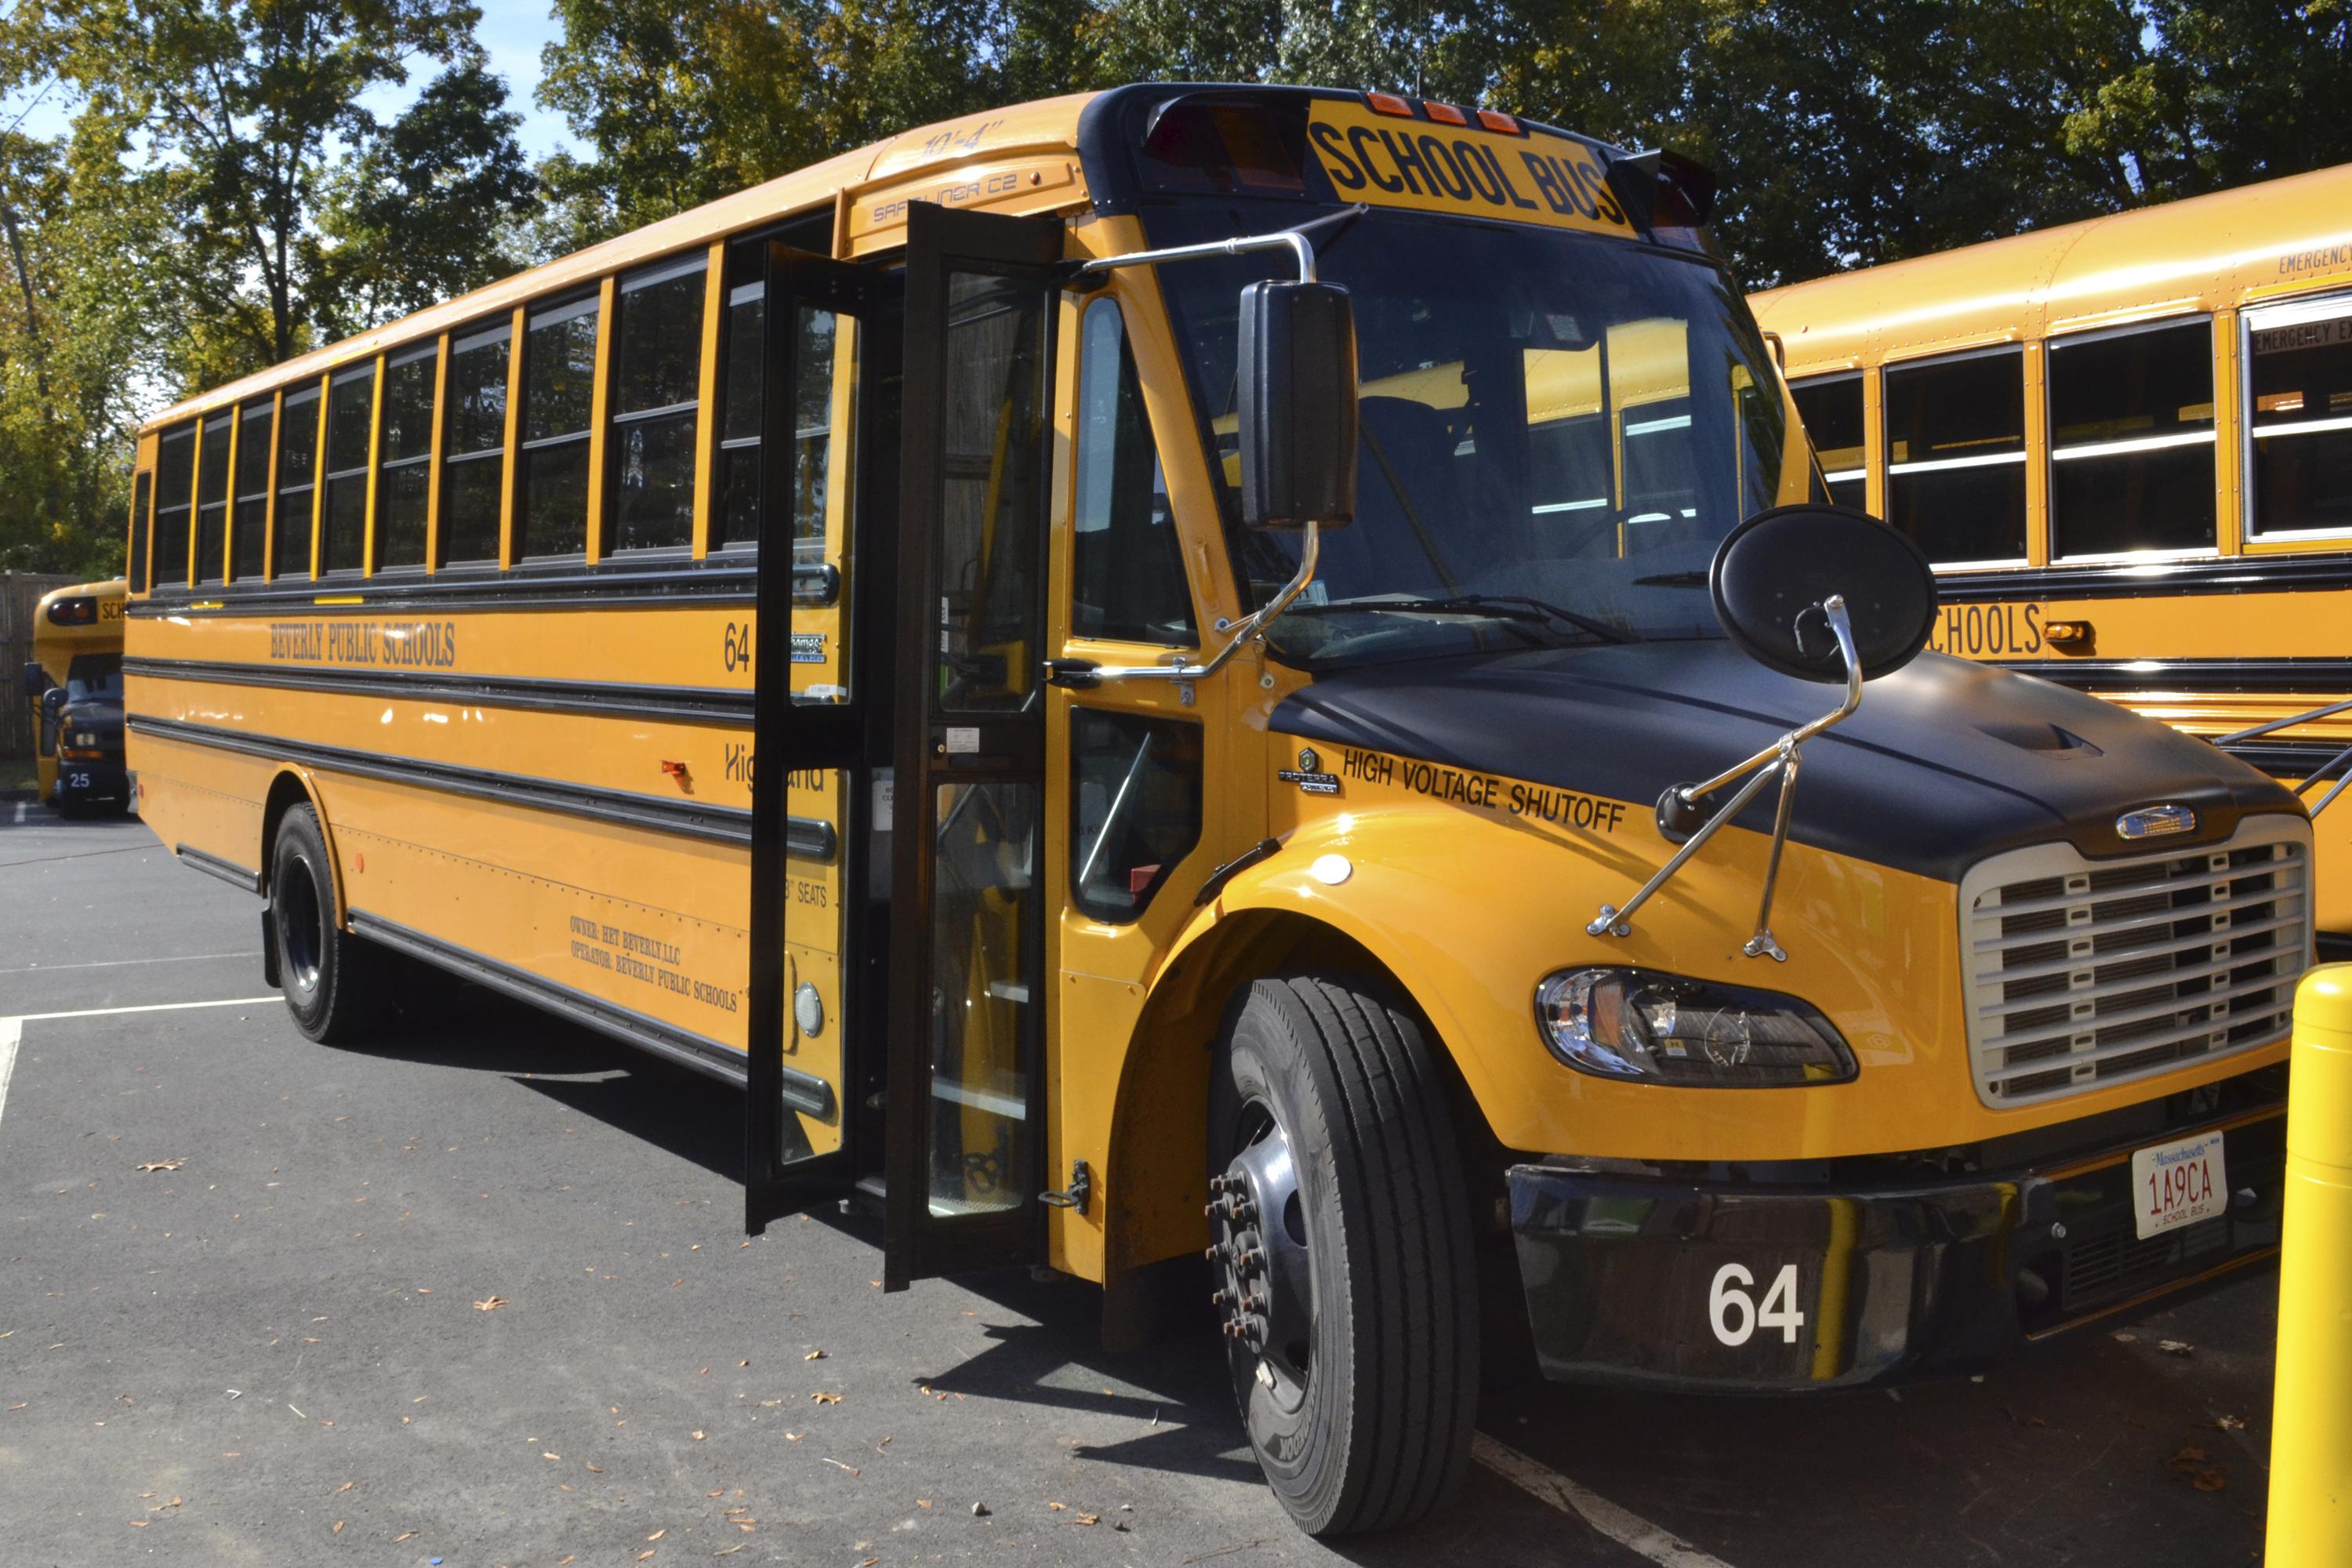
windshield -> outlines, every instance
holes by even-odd
[[[1752,512],[1810,494],[1811,462],[1792,430],[1751,319],[1714,264],[1628,243],[1526,227],[1371,215],[1316,235],[1322,279],[1349,289],[1358,334],[1361,415],[1356,521],[1324,536],[1317,581],[1268,635],[1279,657],[1318,666],[1486,648],[1719,636],[1706,590],[1706,568],[1725,532]],[[1239,531],[1234,395],[1238,290],[1269,269],[1264,256],[1161,268],[1160,277],[1211,440],[1233,548],[1254,604],[1269,599],[1296,568],[1298,536]],[[1234,231],[1238,215],[1191,208],[1160,215],[1154,243],[1181,243]]]
[[[75,656],[69,662],[66,686],[68,705],[98,700],[121,702],[123,695],[123,681],[121,654],[108,653]]]

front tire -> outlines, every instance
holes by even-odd
[[[280,821],[271,864],[269,910],[272,941],[277,945],[281,988],[299,1029],[312,1041],[343,1045],[362,1038],[379,1016],[387,953],[336,924],[332,865],[314,811],[305,804],[288,810]]]
[[[1254,982],[1228,1016],[1213,1072],[1209,1155],[1213,1259],[1235,1395],[1252,1446],[1276,1496],[1307,1532],[1324,1536],[1392,1528],[1423,1519],[1452,1495],[1466,1467],[1475,1419],[1478,1359],[1475,1271],[1465,1184],[1445,1100],[1416,1020],[1354,979],[1299,976]]]

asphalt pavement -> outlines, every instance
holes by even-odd
[[[72,822],[6,802],[0,823],[0,1563],[478,1564],[785,1563],[876,1568],[920,1561],[1099,1564],[1572,1564],[1572,1568],[2230,1564],[2261,1558],[2275,1278],[2263,1270],[2174,1310],[2098,1324],[1979,1381],[1796,1399],[1666,1398],[1547,1386],[1489,1397],[1469,1486],[1451,1511],[1408,1535],[1326,1546],[1299,1535],[1262,1485],[1234,1413],[1213,1328],[1116,1358],[1100,1352],[1093,1287],[1017,1271],[882,1293],[877,1230],[829,1211],[743,1237],[735,1092],[472,989],[420,996],[362,1050],[306,1042],[259,979],[258,900],[176,864],[136,820]]]

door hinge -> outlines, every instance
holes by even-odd
[[[1061,1192],[1049,1191],[1039,1194],[1039,1201],[1047,1205],[1071,1209],[1082,1215],[1087,1211],[1091,1192],[1091,1177],[1087,1163],[1081,1159],[1073,1162],[1068,1187]]]

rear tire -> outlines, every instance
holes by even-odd
[[[1254,982],[1228,1016],[1213,1070],[1209,1157],[1215,1260],[1234,1386],[1251,1444],[1276,1494],[1307,1531],[1323,1536],[1393,1528],[1424,1519],[1456,1489],[1466,1466],[1475,1420],[1479,1354],[1475,1269],[1465,1182],[1444,1095],[1415,1019],[1354,979],[1300,976]]]
[[[336,924],[333,868],[316,815],[310,805],[289,808],[280,821],[271,864],[269,903],[271,936],[278,949],[281,988],[299,1028],[309,1038],[323,1044],[344,1044],[362,1038],[380,1018],[389,954]]]

